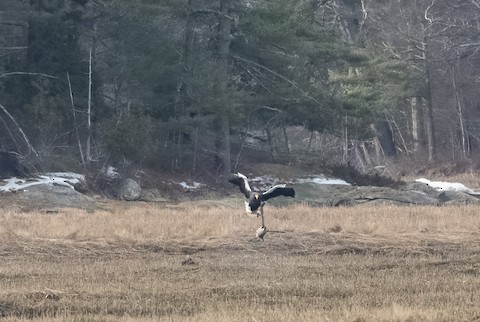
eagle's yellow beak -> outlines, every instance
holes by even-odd
[[[257,193],[255,196],[255,199],[259,200],[257,199],[259,199],[259,195]]]

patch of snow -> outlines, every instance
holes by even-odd
[[[313,177],[309,178],[304,178],[298,179],[294,182],[301,183],[312,183],[320,185],[351,185],[351,184],[341,179],[331,179],[320,177]]]
[[[182,187],[182,188],[191,190],[193,189],[197,189],[205,185],[194,181],[192,185],[189,185],[189,184],[185,182],[181,182],[179,183]]]
[[[45,173],[46,176],[53,177],[58,177],[67,179],[71,179],[84,180],[85,178],[86,177],[82,174],[75,173],[71,172],[48,172],[50,173]]]
[[[17,191],[24,190],[31,186],[43,184],[52,185],[54,184],[69,187],[73,189],[75,184],[84,179],[84,176],[80,174],[69,172],[53,172],[51,173],[46,173],[34,178],[24,179],[14,177],[1,180],[0,183],[0,191]]]
[[[461,183],[456,183],[440,181],[431,181],[425,178],[421,178],[414,180],[417,182],[424,183],[430,186],[438,191],[456,191],[463,192],[474,195],[480,195],[480,192],[477,192]]]
[[[104,168],[105,174],[108,178],[113,178],[111,179],[117,178],[121,175],[116,171],[118,170],[110,165],[105,169]]]

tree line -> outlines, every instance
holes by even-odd
[[[266,160],[315,167],[331,164],[349,164],[363,170],[393,162],[443,161],[455,163],[472,160],[478,153],[480,145],[480,95],[477,89],[480,73],[480,0],[469,0],[452,3],[446,0],[411,1],[351,0],[215,0],[138,0],[2,0],[0,11],[0,148],[59,167],[99,168],[108,164],[122,164],[216,176],[226,174],[242,165]]]

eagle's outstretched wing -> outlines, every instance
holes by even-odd
[[[286,196],[295,197],[295,192],[293,188],[287,188],[285,184],[281,184],[283,185],[276,185],[266,191],[262,194],[262,201],[265,201],[272,198],[282,195],[282,196]]]
[[[229,182],[238,186],[239,186],[240,190],[245,196],[248,200],[250,198],[251,190],[251,189],[248,183],[247,178],[246,176],[240,173],[236,173],[238,174],[232,174],[230,178],[228,180]]]

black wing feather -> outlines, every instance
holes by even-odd
[[[295,197],[295,192],[293,188],[288,188],[284,186],[286,185],[278,185],[271,188],[264,193],[263,194],[261,199],[264,201],[279,196],[284,196]]]
[[[246,179],[245,178],[240,176],[237,174],[232,174],[230,178],[228,180],[229,182],[238,186],[239,186],[240,190],[245,196],[248,200],[250,198],[250,194],[251,192],[249,189],[248,183],[246,183]]]

